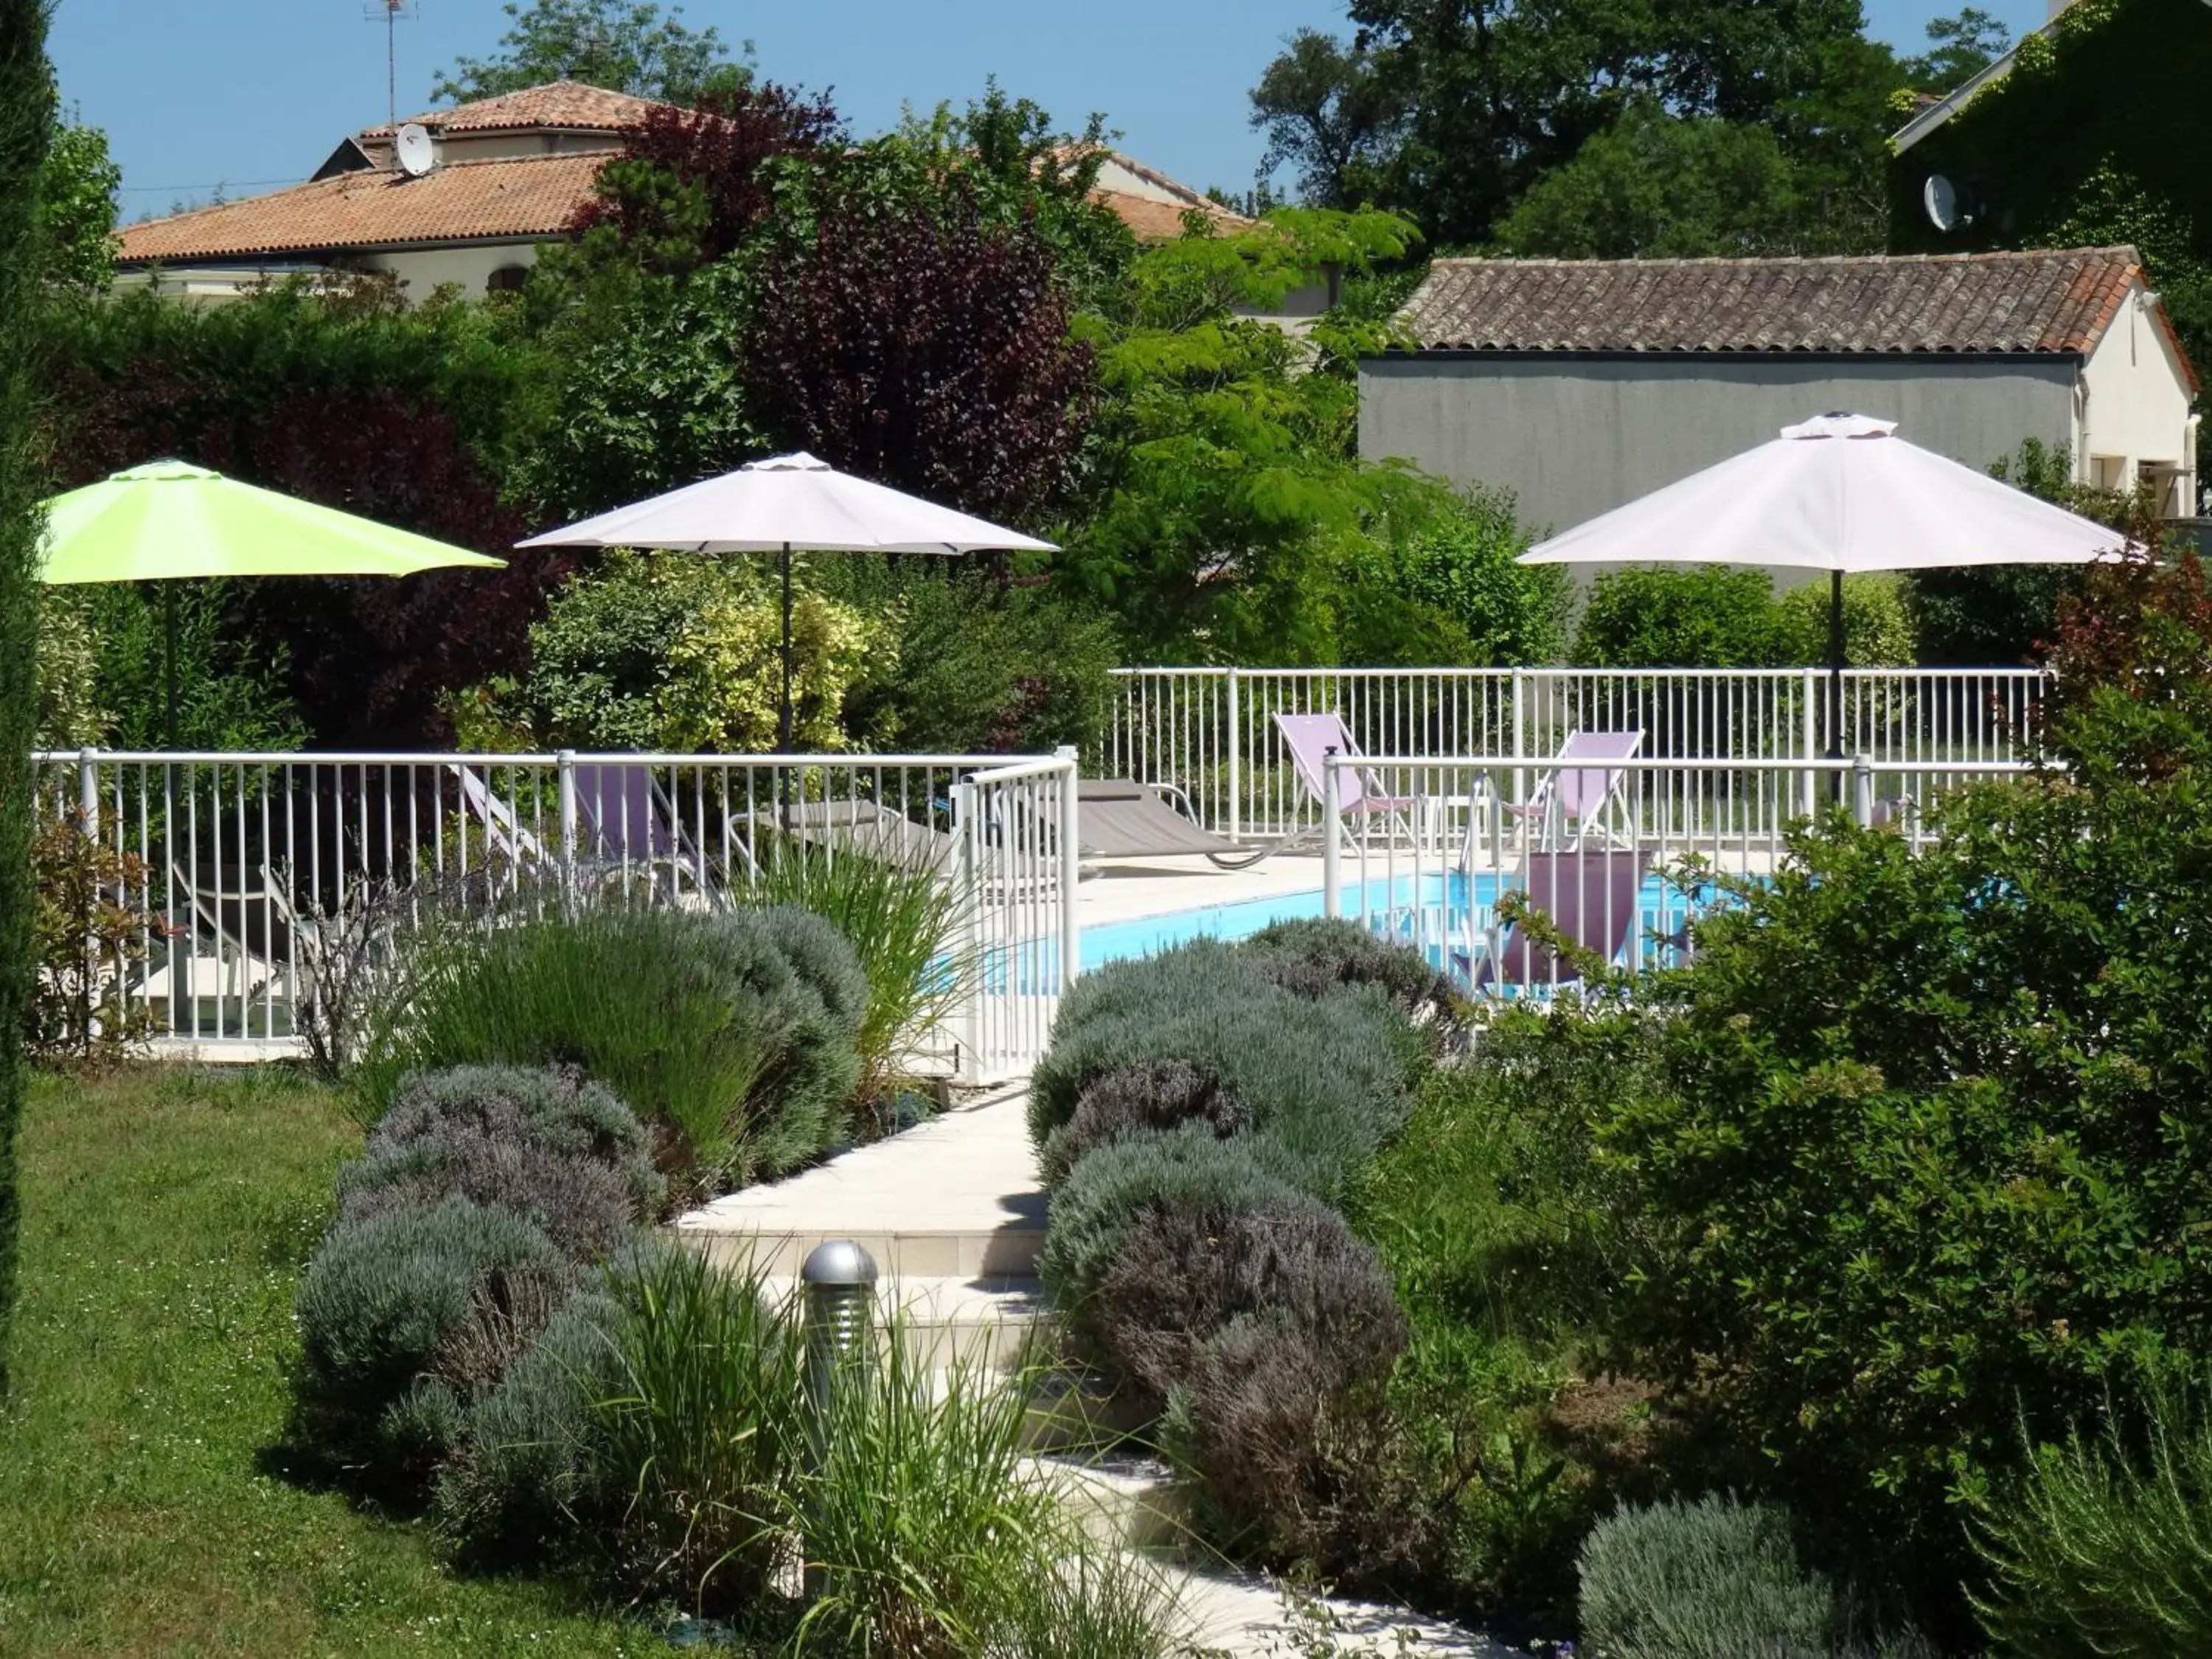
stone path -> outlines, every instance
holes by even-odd
[[[878,1297],[907,1310],[908,1340],[931,1342],[933,1350],[1008,1360],[1045,1309],[1033,1273],[1044,1232],[1045,1199],[1038,1180],[1021,1090],[999,1091],[890,1139],[858,1149],[787,1181],[728,1195],[678,1219],[674,1230],[722,1262],[760,1261],[776,1279],[789,1281],[814,1246],[829,1239],[852,1238],[871,1251],[883,1273]],[[1227,1576],[1170,1565],[1197,1648],[1249,1659],[1307,1655],[1277,1589],[1262,1580]],[[1460,1659],[1504,1659],[1510,1650],[1474,1635],[1368,1605],[1327,1603],[1342,1653],[1396,1659],[1402,1653]],[[1171,1528],[1161,1515],[1169,1496],[1164,1477],[1121,1468],[1118,1465],[1053,1463],[1099,1534],[1154,1543]],[[1395,1632],[1414,1630],[1413,1645],[1401,1648]]]

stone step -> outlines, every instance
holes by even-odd
[[[955,1224],[939,1227],[908,1225],[894,1231],[872,1230],[866,1226],[775,1232],[747,1226],[715,1226],[698,1219],[708,1212],[697,1212],[672,1224],[676,1237],[706,1251],[710,1261],[733,1267],[750,1261],[776,1277],[795,1277],[808,1255],[822,1243],[844,1238],[861,1245],[875,1261],[883,1279],[1022,1279],[1033,1277],[1045,1234],[1042,1223],[1021,1220],[994,1227]]]
[[[1100,1544],[1147,1551],[1176,1549],[1188,1541],[1188,1533],[1182,1499],[1170,1469],[1157,1458],[1129,1451],[1074,1454],[1049,1453],[1033,1455],[1024,1465],[1034,1479],[1048,1484],[1090,1536]]]

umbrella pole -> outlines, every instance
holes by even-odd
[[[778,720],[778,745],[781,752],[791,752],[793,735],[792,682],[793,678],[793,577],[791,545],[786,542],[781,551],[781,686]]]
[[[160,583],[163,599],[165,639],[165,674],[167,747],[173,751],[179,748],[179,696],[178,669],[179,626],[174,580]]]

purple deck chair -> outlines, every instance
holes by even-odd
[[[1316,804],[1326,801],[1325,762],[1331,754],[1356,759],[1362,753],[1339,713],[1288,714],[1278,713],[1272,717],[1291,753],[1297,777]],[[1385,796],[1366,768],[1350,768],[1339,771],[1339,806],[1345,818],[1355,823],[1407,814],[1415,804],[1413,797]]]
[[[1546,915],[1567,940],[1611,963],[1620,961],[1638,926],[1642,889],[1650,862],[1646,854],[1636,850],[1609,850],[1530,853],[1520,884],[1534,908]],[[1474,990],[1516,987],[1522,994],[1555,989],[1580,982],[1579,969],[1516,927],[1508,927],[1496,945],[1472,961],[1468,952],[1452,951],[1453,964]]]
[[[575,797],[590,857],[609,864],[668,871],[678,883],[701,880],[704,869],[680,829],[648,766],[634,763],[579,763],[573,771]]]
[[[1574,732],[1565,739],[1553,769],[1539,784],[1527,804],[1507,806],[1513,817],[1538,823],[1539,845],[1553,848],[1581,845],[1592,826],[1601,826],[1608,809],[1620,804],[1628,771],[1618,764],[1576,765],[1571,763],[1617,763],[1633,759],[1639,752],[1644,733],[1639,729],[1618,732]]]

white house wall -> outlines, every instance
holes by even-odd
[[[355,262],[362,270],[396,272],[405,284],[404,297],[412,305],[427,301],[441,284],[455,283],[461,289],[464,297],[479,300],[486,295],[488,280],[495,270],[511,265],[532,266],[537,260],[537,246],[531,243],[402,250],[361,256]]]
[[[2166,331],[2141,293],[2128,301],[2089,356],[2082,376],[2085,402],[2079,476],[2094,480],[2094,457],[2112,457],[2121,463],[2120,483],[2131,483],[2146,463],[2194,470],[2190,440],[2190,394]],[[2185,499],[2194,505],[2193,489]]]
[[[1359,448],[1364,458],[1402,458],[1455,481],[1511,487],[1525,522],[1563,531],[1775,436],[1782,427],[1826,411],[1851,411],[1899,422],[1901,436],[1978,469],[2012,452],[2029,435],[2063,447],[2072,439],[2077,361],[2070,357],[2000,359],[1595,356],[1478,355],[1376,357],[1360,365]]]

